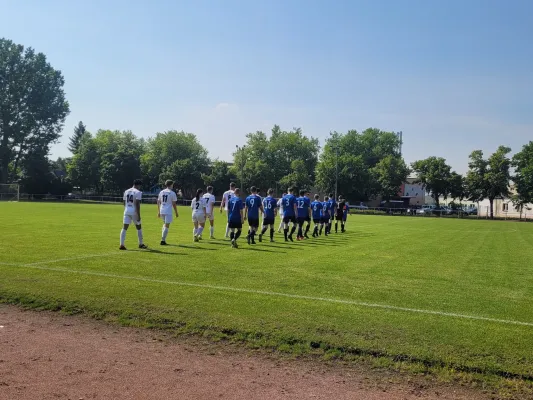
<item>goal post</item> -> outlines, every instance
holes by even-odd
[[[19,201],[20,199],[20,185],[18,184],[0,184],[0,201]]]

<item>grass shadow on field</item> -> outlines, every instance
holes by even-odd
[[[132,249],[127,251],[132,252],[143,252],[156,254],[173,255],[182,255],[184,254],[169,252],[167,252],[160,250],[149,248],[147,249]],[[173,245],[169,245],[167,246],[171,246]]]
[[[216,249],[211,249],[211,248],[192,246],[194,245],[177,244],[179,245],[169,245],[167,246],[179,247],[189,249],[199,250],[216,251]]]
[[[264,252],[274,253],[287,254],[287,252],[274,250],[263,249],[255,247],[246,247],[240,246],[239,249],[251,251],[255,251]]]

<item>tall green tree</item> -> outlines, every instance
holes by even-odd
[[[252,185],[265,189],[269,187],[275,188],[295,178],[295,174],[301,177],[308,176],[310,180],[314,181],[315,170],[318,161],[319,143],[317,139],[305,136],[300,128],[295,128],[290,131],[283,131],[276,125],[272,128],[270,136],[260,131],[248,134],[246,144],[242,147],[238,148],[234,154],[234,165],[231,172],[239,178],[239,184],[243,185],[245,189]],[[292,167],[298,167],[297,171]],[[305,174],[302,172],[305,167]]]
[[[68,148],[71,153],[74,154],[76,153],[79,147],[83,137],[87,132],[86,127],[81,120],[78,124],[74,129],[74,134],[69,140]]]
[[[213,186],[215,195],[220,196],[227,190],[229,183],[237,177],[231,173],[229,163],[224,161],[216,160],[209,166],[209,172],[205,173],[201,176],[205,186]]]
[[[321,191],[328,192],[335,192],[335,182],[338,181],[337,191],[348,199],[354,201],[367,200],[379,194],[381,189],[380,184],[375,178],[375,167],[386,157],[400,158],[399,149],[399,139],[395,133],[382,131],[375,128],[369,128],[360,133],[355,130],[350,130],[345,134],[333,132],[327,140],[320,157],[316,170],[316,184]],[[388,187],[387,192],[391,193]],[[381,182],[386,183],[385,179]]]
[[[372,170],[373,177],[378,185],[378,192],[384,200],[389,200],[392,198],[397,196],[400,191],[402,184],[404,184],[410,172],[410,170],[401,157],[392,155],[389,155],[380,160]]]
[[[69,105],[65,98],[64,87],[64,79],[60,71],[56,70],[48,63],[44,54],[14,43],[9,40],[0,37],[0,183],[7,183],[9,176],[9,171],[17,171],[24,157],[37,152],[46,154],[50,145],[58,140],[65,119],[69,112]]]
[[[497,150],[487,159],[483,159],[483,152],[480,150],[473,151],[470,156],[469,169],[466,176],[466,183],[471,201],[480,201],[484,199],[488,199],[490,208],[490,218],[494,218],[494,210],[493,203],[496,198],[502,198],[510,196],[509,186],[511,177],[510,172],[511,161],[508,156],[511,150],[508,146],[499,146]]]
[[[192,192],[203,185],[202,174],[209,173],[209,168],[210,162],[207,151],[199,142],[197,138],[194,134],[172,130],[161,133],[157,133],[155,137],[147,140],[145,148],[146,150],[141,159],[141,169],[143,176],[143,180],[146,185],[154,185],[161,184],[166,179],[173,179],[181,189],[185,189],[184,196],[190,197]]]
[[[468,197],[468,193],[465,179],[462,175],[457,173],[454,171],[450,173],[449,184],[449,193],[450,197],[454,200],[458,200],[460,204],[464,199]]]
[[[440,199],[442,196],[445,200],[450,194],[451,167],[447,164],[445,159],[440,157],[430,157],[426,159],[413,162],[411,166],[413,170],[417,175],[417,182],[422,184],[424,187],[430,194],[434,200],[437,206],[440,204]]]
[[[101,183],[101,175],[100,171],[101,161],[101,155],[98,146],[91,134],[85,135],[81,142],[77,152],[67,166],[67,171],[69,179],[72,182],[73,186],[83,192],[92,190],[99,193],[102,192]]]
[[[290,186],[300,189],[310,189],[313,183],[312,177],[309,173],[306,166],[304,161],[297,159],[299,160],[294,160],[291,164],[291,172],[280,180],[280,185],[285,188],[292,187]]]
[[[533,141],[530,141],[529,143],[523,146],[521,151],[515,154],[512,159],[512,166],[514,167],[515,173],[513,178],[515,192],[513,202],[522,209],[523,209],[526,204],[533,203]]]

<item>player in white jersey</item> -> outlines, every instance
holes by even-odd
[[[147,247],[143,242],[143,238],[141,222],[140,207],[142,196],[140,189],[142,185],[142,181],[138,179],[133,182],[133,187],[125,191],[123,198],[125,206],[123,221],[123,227],[120,234],[120,250],[126,250],[125,243],[126,233],[131,223],[134,223],[136,227],[138,236],[139,248],[146,249]]]
[[[197,242],[201,239],[201,236],[205,225],[206,215],[206,202],[202,196],[203,190],[198,188],[195,198],[193,198],[191,203],[192,213],[192,218],[194,226],[193,235],[194,241]]]
[[[208,220],[209,218],[210,226],[210,238],[215,240],[214,235],[214,215],[215,197],[213,194],[213,187],[208,185],[207,189],[207,193],[204,194],[203,197],[206,207],[206,213]]]
[[[231,182],[230,185],[230,189],[223,194],[220,210],[221,214],[223,209],[227,212],[225,213],[228,214],[228,205],[229,201],[234,194],[235,187],[236,187],[235,183]],[[229,227],[229,222],[226,227],[226,231],[225,236],[227,239],[229,236],[229,232],[230,228]]]
[[[167,245],[166,240],[168,233],[169,227],[173,220],[172,208],[174,210],[176,218],[180,217],[179,216],[177,206],[177,195],[172,189],[174,182],[171,180],[167,180],[165,183],[166,189],[162,190],[159,194],[157,202],[158,210],[158,218],[162,218],[164,223],[162,230],[162,234],[161,245]]]
[[[278,209],[279,207],[279,215],[282,216],[280,224],[278,229],[278,233],[281,233],[281,231],[284,227],[283,217],[284,213],[284,209],[283,198],[288,193],[284,192],[283,193],[281,197],[278,201],[277,204]]]

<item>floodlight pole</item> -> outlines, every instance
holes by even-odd
[[[241,191],[245,190],[244,189],[243,178],[243,160],[241,160],[240,173],[240,181]],[[239,147],[237,144],[236,146],[237,152],[241,151],[242,149],[242,147]]]

